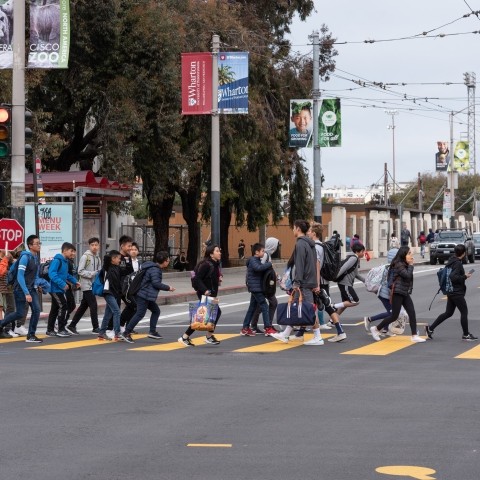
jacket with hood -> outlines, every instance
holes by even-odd
[[[314,289],[317,285],[317,273],[316,268],[317,258],[314,241],[305,235],[298,238],[295,245],[294,254],[294,265],[295,267],[294,272],[293,285],[296,287]]]
[[[263,287],[262,282],[264,272],[272,268],[272,263],[268,262],[262,263],[262,259],[255,256],[251,256],[247,262],[247,276],[246,281],[248,288],[248,292],[259,293],[263,291]]]
[[[388,287],[388,270],[387,268],[386,273],[382,279],[382,283],[381,286],[378,296],[381,297],[385,299],[389,299],[390,297],[390,290]],[[392,248],[388,251],[387,256],[387,261],[390,265],[392,261],[398,251],[398,248]]]
[[[60,253],[55,255],[54,259],[51,262],[48,270],[48,274],[50,278],[50,293],[64,293],[67,281],[74,285],[77,283],[77,279],[69,273],[69,261]]]
[[[391,266],[390,268],[393,268],[394,276],[394,294],[398,294],[403,296],[407,296],[412,293],[413,287],[413,274],[414,266],[401,261]]]
[[[221,274],[219,262],[212,259],[206,259],[206,258],[200,262],[195,277],[196,285],[195,289],[198,295],[204,295],[206,291],[210,291],[210,296],[215,297],[218,295],[219,281]]]
[[[444,268],[451,268],[450,278],[452,285],[453,291],[446,296],[454,296],[459,295],[464,296],[466,293],[466,279],[464,267],[461,259],[455,256],[451,256],[448,260]]]
[[[273,254],[277,251],[279,244],[280,243],[278,239],[274,237],[270,237],[266,239],[265,244],[265,251],[264,255],[261,260],[263,264],[264,263],[271,261],[271,258]]]
[[[118,301],[122,296],[122,283],[121,268],[119,265],[115,265],[111,264],[104,275],[105,281],[104,294],[110,294],[114,296]]]
[[[142,264],[141,270],[146,270],[146,271],[142,279],[141,287],[136,296],[149,301],[156,301],[158,294],[160,290],[166,291],[170,291],[170,286],[162,283],[162,270],[158,264],[152,261],[148,261]]]
[[[346,273],[337,283],[342,285],[349,286],[353,286],[355,279],[357,279],[364,283],[366,278],[359,274],[359,269],[360,261],[358,257],[354,253],[350,253],[346,258],[338,273],[337,277],[339,277],[352,268],[355,267],[350,273]]]
[[[90,250],[86,250],[80,259],[78,267],[78,273],[80,278],[81,290],[83,291],[92,290],[92,283],[93,279],[102,266],[102,262],[98,254],[93,254]]]

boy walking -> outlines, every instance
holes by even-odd
[[[78,273],[80,277],[80,284],[82,292],[82,300],[72,320],[67,329],[71,333],[77,335],[78,333],[76,327],[82,317],[89,308],[92,326],[92,334],[98,334],[99,330],[99,326],[97,306],[97,301],[95,296],[92,291],[92,282],[97,273],[101,269],[102,263],[99,255],[100,241],[97,237],[93,237],[88,240],[89,248],[81,257],[78,268]]]

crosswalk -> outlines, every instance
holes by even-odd
[[[425,348],[411,342],[409,335],[389,337],[377,342],[370,342],[359,347],[350,349],[348,342],[321,347],[305,347],[301,341],[291,341],[285,344],[267,337],[259,336],[252,338],[241,337],[240,333],[220,333],[215,336],[222,342],[220,348],[205,344],[205,335],[194,335],[192,341],[196,346],[205,349],[222,348],[236,354],[280,354],[294,349],[303,348],[310,350],[318,350],[336,348],[338,354],[357,356],[389,356],[408,349]],[[189,348],[175,340],[164,340],[153,343],[145,334],[138,334],[133,336],[135,343],[131,344],[120,342],[99,341],[96,337],[73,337],[66,339],[51,338],[44,335],[37,335],[46,341],[40,344],[25,343],[25,338],[21,337],[10,339],[0,339],[0,350],[5,350],[10,345],[16,345],[27,350],[35,351],[74,350],[100,348],[122,348],[130,352],[146,353],[165,352],[172,352]],[[463,344],[466,350],[453,358],[471,360],[480,360],[480,345]],[[323,338],[328,345],[326,340],[335,335],[323,333]],[[312,334],[305,333],[305,341],[312,339]]]

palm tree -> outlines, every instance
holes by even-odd
[[[227,65],[222,65],[218,70],[218,77],[219,85],[221,86],[232,82],[235,81],[235,74],[232,70],[232,67]]]

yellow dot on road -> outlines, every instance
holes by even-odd
[[[376,468],[376,472],[381,474],[401,476],[414,478],[420,480],[436,480],[431,475],[437,472],[433,469],[425,467],[416,466],[400,465],[394,466],[384,466]]]

